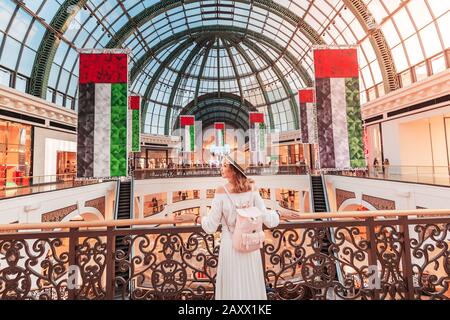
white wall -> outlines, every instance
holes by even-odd
[[[369,165],[372,165],[375,158],[377,158],[379,162],[380,161],[382,160],[382,156],[381,151],[382,153],[381,142],[381,137],[380,128],[379,124],[377,124],[373,125],[367,126],[367,133],[368,137],[367,142],[368,143],[367,147],[369,152],[368,157]]]
[[[215,189],[219,186],[223,185],[227,182],[221,177],[207,177],[203,178],[199,177],[197,178],[185,178],[163,179],[135,180],[135,197],[139,197],[141,200],[138,205],[139,218],[143,218],[143,205],[142,200],[145,195],[167,192],[167,205],[164,211],[154,216],[163,216],[179,210],[195,207],[200,207],[200,214],[206,214],[206,207],[211,204],[212,199],[206,199],[206,189]],[[257,188],[267,188],[271,190],[271,200],[264,200],[267,207],[273,209],[280,209],[275,197],[276,189],[287,189],[299,191],[301,196],[301,191],[309,191],[310,187],[309,176],[280,175],[278,176],[258,176],[250,177],[255,180]],[[172,203],[173,193],[181,190],[200,190],[200,199],[189,200]],[[303,212],[305,205],[309,208],[308,204],[300,198],[300,211]]]
[[[326,179],[328,194],[334,194],[336,188],[349,191],[354,192],[356,197],[356,201],[349,201],[352,203],[362,204],[362,194],[373,196],[394,201],[396,209],[401,210],[416,209],[416,207],[421,207],[431,209],[450,209],[450,187],[442,187],[419,184],[396,182],[372,179],[326,175]],[[333,212],[337,211],[335,198],[329,200]]]
[[[425,112],[404,117],[382,123],[382,134],[384,158],[388,158],[392,166],[410,165],[419,166],[448,166],[446,151],[447,151],[443,116],[450,116],[450,105]]]
[[[399,124],[399,130],[400,144],[399,144],[401,164],[399,165],[406,166],[413,166],[418,165],[429,166],[433,166],[433,162],[430,131],[428,119],[422,119],[411,122]]]
[[[77,138],[76,134],[71,134],[63,132],[36,127],[34,129],[33,163],[33,176],[55,175],[56,171],[57,151],[77,152]]]
[[[56,191],[44,192],[32,195],[11,198],[0,200],[0,224],[8,224],[17,221],[20,223],[36,223],[41,222],[41,217],[44,213],[78,204],[78,209],[65,218],[64,222],[77,215],[83,214],[88,211],[92,212],[97,210],[86,209],[84,205],[86,201],[105,196],[105,219],[113,219],[113,201],[115,198],[115,192],[116,182],[105,182],[102,183],[79,187],[64,189]]]

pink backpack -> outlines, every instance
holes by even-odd
[[[253,189],[252,189],[250,201],[244,206],[237,207],[233,201],[226,187],[224,187],[226,193],[233,206],[236,211],[236,222],[234,230],[232,234],[232,244],[235,250],[244,253],[252,252],[261,249],[263,246],[265,236],[262,225],[263,225],[263,214],[260,209],[254,206],[253,195]],[[231,231],[224,216],[225,222],[229,231]]]

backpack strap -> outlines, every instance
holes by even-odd
[[[230,201],[233,205],[234,208],[236,208],[236,206],[233,200],[232,199],[230,194],[226,186],[222,187],[224,188],[225,192],[228,197]]]
[[[226,186],[222,187],[224,188],[225,192],[231,203],[234,209],[235,211],[237,207],[236,205],[231,197],[231,196]],[[253,186],[252,184],[251,191],[251,197],[249,203],[250,205],[254,205],[254,191]],[[222,217],[225,222],[226,225],[229,231],[230,232],[231,232],[230,228],[226,219],[222,211]]]
[[[251,188],[251,194],[249,204],[252,206],[254,206],[254,191],[255,193],[254,189],[254,185],[252,183]]]
[[[230,194],[225,185],[224,187],[225,193],[226,193],[234,209],[235,210],[236,210],[236,206],[233,200],[232,199]],[[222,217],[225,222],[226,225],[229,232],[231,233],[231,230],[228,224],[227,220],[223,214],[223,210],[222,213]]]

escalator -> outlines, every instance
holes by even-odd
[[[324,181],[324,177],[322,173],[322,175],[311,175],[310,185],[311,191],[310,200],[312,205],[311,206],[313,212],[316,213],[330,212],[330,210],[326,188]],[[323,255],[330,256],[329,248],[334,241],[334,233],[333,228],[325,228],[322,230],[318,230],[323,236],[320,240],[320,242],[316,245],[320,246],[320,251]],[[334,280],[336,280],[343,283],[342,272],[338,263],[336,261],[334,269],[332,272],[335,276]],[[328,271],[324,270],[324,275],[329,275]],[[315,219],[318,221],[324,221],[321,219]]]
[[[318,213],[329,212],[329,208],[325,188],[324,189],[323,176],[321,175],[311,175],[311,188],[312,210],[314,213]],[[320,252],[324,254],[328,255],[328,250],[331,244],[330,239],[330,230],[324,230],[324,237],[320,240],[322,240],[322,244]],[[321,219],[317,219],[318,221],[322,221]]]
[[[326,212],[328,211],[326,198],[325,197],[324,187],[323,183],[322,176],[315,176],[311,175],[312,196],[313,200],[312,209],[313,207],[313,212],[319,213],[320,212]]]
[[[130,180],[118,181],[116,197],[115,218],[119,220],[126,219],[133,219],[133,181],[131,178]],[[115,250],[117,253],[120,249],[129,258],[126,260],[130,261],[129,246],[124,241],[125,236],[117,235],[115,241]],[[126,284],[129,279],[129,270],[125,271],[121,270],[119,265],[116,261],[115,268],[115,278],[118,279],[119,277],[124,278]],[[122,299],[122,293],[125,292],[125,295],[129,288],[124,288],[124,283],[115,282],[115,295],[116,299]],[[123,228],[128,228],[128,226],[123,227],[118,227],[118,229]]]

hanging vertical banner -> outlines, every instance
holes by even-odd
[[[261,125],[264,126],[264,115],[263,113],[255,112],[250,112],[249,115],[249,129],[250,127],[249,134],[250,150],[251,152],[255,152],[259,151],[260,146],[259,142],[260,136]]]
[[[315,103],[315,96],[313,88],[307,88],[299,90],[299,97],[300,119],[301,137],[302,143],[307,144],[313,144],[317,143],[317,120]]]
[[[131,152],[141,152],[140,143],[140,125],[141,121],[140,116],[140,96],[129,96],[129,105],[131,124],[130,123],[131,143]]]
[[[265,143],[265,123],[259,123],[259,128],[258,147],[259,145],[258,151],[263,152],[265,151],[266,144]]]
[[[362,168],[366,166],[363,142],[363,130],[359,97],[359,78],[357,52],[357,48],[348,48],[344,49],[338,48],[314,48],[313,54],[314,58],[317,123],[319,150],[320,168],[325,170],[330,169]]]
[[[184,142],[184,146],[183,151],[186,152],[194,152],[195,150],[195,118],[194,116],[186,115],[181,115],[180,118],[180,124],[181,128],[184,128],[184,136],[183,138]]]
[[[257,112],[249,112],[249,148],[251,155],[251,162],[254,164],[259,164],[260,162],[264,162],[265,155],[264,150],[265,152],[265,131],[264,114]]]
[[[215,143],[217,147],[223,147],[225,144],[225,123],[223,122],[216,122],[214,123],[215,135]]]
[[[128,158],[127,154],[128,96],[128,50],[107,50],[103,51],[95,50],[81,50],[79,64],[79,92],[77,150],[77,176],[82,178],[97,177],[115,177],[127,175]]]

